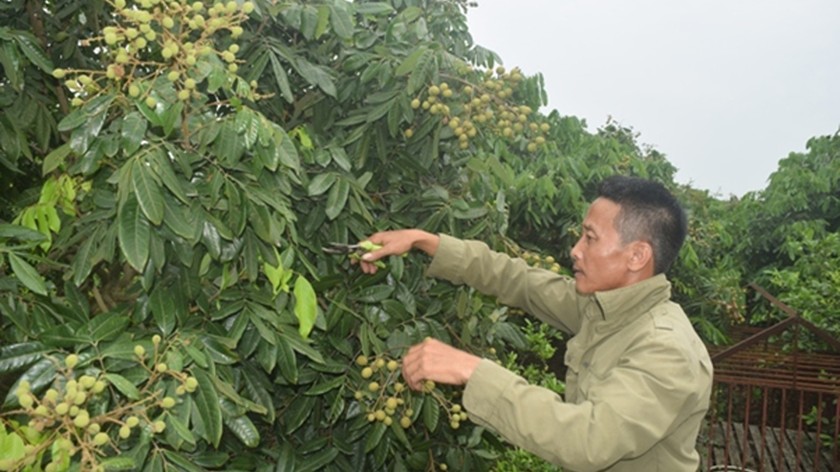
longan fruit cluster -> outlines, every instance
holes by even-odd
[[[524,260],[533,267],[545,269],[558,274],[562,272],[562,268],[559,263],[557,263],[554,257],[550,255],[546,256],[541,256],[540,254],[527,251],[523,251],[520,256]]]
[[[200,97],[197,87],[204,79],[197,66],[202,56],[215,55],[226,63],[229,72],[235,74],[238,68],[236,55],[240,48],[235,42],[222,51],[215,49],[215,34],[226,30],[232,40],[238,38],[244,31],[241,25],[256,8],[250,0],[239,5],[236,0],[214,2],[209,8],[204,1],[176,0],[108,0],[115,12],[115,25],[103,27],[101,36],[85,41],[100,43],[101,49],[110,61],[105,70],[94,71],[55,69],[52,75],[58,79],[65,79],[65,86],[76,95],[70,103],[75,106],[83,105],[86,99],[108,87],[109,81],[131,99],[143,99],[147,106],[154,107],[158,100],[149,93],[151,81],[160,76],[166,77],[176,87],[178,99],[182,101]]]
[[[460,149],[468,149],[472,140],[484,129],[511,140],[522,140],[528,152],[536,152],[546,141],[546,133],[551,130],[548,123],[535,121],[532,109],[526,105],[518,105],[514,103],[516,91],[523,79],[521,71],[517,67],[508,73],[503,66],[499,66],[494,70],[487,70],[481,75],[479,80],[474,83],[465,78],[456,78],[452,85],[445,81],[428,86],[425,91],[411,101],[411,107],[416,110],[423,110],[432,115],[440,115],[451,131]],[[408,138],[413,137],[413,128],[407,128],[403,134]],[[471,71],[463,71],[465,76],[469,76]]]
[[[109,411],[101,412],[103,403],[102,393],[111,386],[104,372],[91,369],[79,372],[80,357],[76,354],[69,354],[64,359],[56,382],[40,396],[31,390],[31,385],[25,378],[20,381],[15,392],[21,410],[10,413],[29,416],[28,426],[37,432],[51,431],[53,440],[26,446],[26,455],[20,460],[20,464],[31,465],[43,451],[51,448],[51,461],[44,466],[44,472],[65,470],[71,459],[78,455],[83,470],[101,470],[97,457],[105,456],[106,448],[116,449],[118,441],[129,439],[135,429],[143,427],[152,433],[162,433],[166,428],[166,422],[162,419],[166,411],[176,406],[177,399],[163,394],[164,388],[158,383],[165,377],[171,377],[180,381],[175,394],[182,395],[196,390],[199,384],[195,378],[171,369],[162,360],[161,337],[157,334],[151,339],[155,354],[147,356],[146,349],[139,343],[134,348],[134,353],[140,363],[150,371],[150,377],[140,392],[141,399],[113,405]]]
[[[411,395],[406,385],[400,381],[400,364],[398,360],[380,356],[370,359],[366,356],[360,355],[354,360],[359,369],[359,374],[362,380],[362,384],[356,391],[353,398],[366,405],[367,419],[371,423],[380,422],[389,427],[397,416],[400,425],[405,429],[409,428],[413,422],[414,411],[411,407]]]
[[[401,377],[399,361],[382,356],[372,359],[360,354],[355,360],[363,384],[355,391],[354,398],[358,401],[366,404],[367,418],[369,422],[383,422],[387,427],[391,425],[396,417],[400,416],[399,423],[405,430],[411,426],[416,412],[412,407],[412,393],[405,384],[399,381]],[[446,412],[450,427],[455,430],[460,427],[461,422],[469,417],[460,404],[451,402],[437,387],[434,381],[427,380],[423,383],[421,395],[431,395]]]

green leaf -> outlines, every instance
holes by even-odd
[[[286,411],[284,424],[285,424],[286,433],[290,434],[302,426],[312,413],[317,399],[316,397],[306,396],[299,396],[291,403]]]
[[[387,3],[383,2],[371,2],[369,3],[354,3],[353,5],[355,10],[358,14],[369,15],[379,15],[385,13],[390,13],[394,12],[394,8]]]
[[[348,9],[349,3],[342,1],[329,5],[331,26],[333,30],[340,39],[352,39],[353,35],[353,23],[351,15]]]
[[[118,236],[120,249],[128,262],[135,270],[142,273],[148,260],[150,239],[150,224],[142,212],[139,203],[133,195],[129,195],[127,199],[118,212]]]
[[[38,243],[42,242],[46,240],[46,236],[39,232],[26,227],[13,224],[0,224],[0,238],[11,238]]]
[[[71,266],[73,275],[73,283],[77,286],[81,286],[92,271],[95,255],[94,251],[95,247],[94,243],[98,240],[99,230],[85,239],[74,258]]]
[[[151,168],[151,164],[142,159],[135,162],[131,170],[132,184],[138,202],[147,219],[155,225],[161,225],[164,215],[164,202],[157,176]]]
[[[127,398],[130,400],[140,400],[140,391],[127,379],[119,374],[111,373],[106,373],[105,377],[109,382],[112,385]]]
[[[295,282],[294,289],[295,303],[294,312],[299,322],[299,331],[302,337],[306,339],[314,326],[315,320],[317,316],[317,300],[315,292],[311,284],[303,275],[299,275]]]
[[[148,126],[148,121],[139,112],[135,111],[125,116],[122,121],[121,134],[121,144],[124,155],[129,156],[133,155],[140,147],[142,142],[145,138],[145,134]]]
[[[135,470],[136,464],[133,458],[125,457],[111,457],[100,461],[100,465],[107,471],[116,470],[114,471],[127,470]]]
[[[383,423],[377,422],[373,427],[369,429],[365,442],[364,450],[367,453],[371,452],[380,442],[384,434],[387,430],[387,426]]]
[[[198,382],[198,387],[194,395],[196,407],[204,427],[206,435],[205,439],[215,447],[218,447],[221,439],[222,431],[222,415],[219,403],[219,398],[213,382],[209,374],[205,371],[201,369],[196,369],[192,372]]]
[[[346,205],[350,189],[350,185],[345,178],[338,178],[335,184],[331,187],[327,198],[326,207],[326,215],[330,220],[334,220],[342,211]]]
[[[168,425],[172,427],[173,431],[184,441],[190,444],[195,444],[196,440],[193,434],[183,420],[182,420],[176,415],[172,414],[167,416],[166,421]]]
[[[318,7],[318,19],[314,35],[315,39],[319,39],[323,34],[326,30],[329,24],[330,10],[326,5],[322,5]]]
[[[5,374],[22,369],[28,366],[42,358],[43,354],[50,350],[40,342],[26,342],[0,347],[0,375]]]
[[[317,196],[322,194],[331,188],[334,183],[336,182],[337,178],[336,174],[332,173],[323,173],[316,175],[308,185],[308,196]]]
[[[309,62],[304,59],[299,58],[297,62],[297,69],[301,76],[311,84],[317,86],[331,97],[335,98],[337,94],[336,86],[330,74],[329,69],[322,66],[316,65]]]
[[[162,449],[163,454],[166,456],[166,460],[180,468],[188,472],[207,472],[203,469],[193,464],[193,462],[179,453],[168,449]],[[170,467],[164,467],[167,471],[176,468]]]
[[[324,467],[333,462],[340,452],[333,446],[329,446],[317,453],[305,456],[303,464],[298,468],[298,472],[315,472],[324,470]]]
[[[286,338],[282,336],[277,336],[277,354],[278,358],[277,359],[281,374],[285,379],[294,384],[298,383],[298,375],[299,375],[296,355],[291,345]]]
[[[51,61],[41,48],[38,43],[37,39],[31,34],[24,32],[17,32],[15,35],[16,42],[18,43],[20,49],[30,62],[46,73],[51,74],[54,68],[54,66]]]
[[[47,295],[47,290],[45,281],[33,266],[15,254],[10,252],[8,255],[12,270],[19,280],[30,290],[41,295]]]
[[[169,335],[173,330],[175,326],[176,320],[175,314],[176,310],[174,298],[169,292],[168,288],[164,287],[158,286],[153,291],[149,299],[149,307],[158,326],[164,335]]]
[[[420,46],[406,57],[403,61],[397,68],[394,73],[399,76],[406,75],[413,71],[421,57],[429,51],[425,46]]]
[[[225,419],[224,423],[231,432],[247,447],[254,448],[258,446],[260,441],[260,435],[258,430],[248,416],[243,415],[230,419]]]
[[[122,333],[130,322],[129,317],[117,312],[108,312],[99,315],[91,319],[85,326],[85,330],[90,333],[90,338],[93,343],[98,343],[102,341],[114,339]]]
[[[422,414],[423,422],[427,429],[433,432],[437,429],[440,417],[440,407],[436,399],[429,395],[427,395],[424,400]]]
[[[42,175],[45,175],[51,172],[60,166],[63,165],[66,158],[70,153],[71,149],[69,144],[65,143],[51,151],[44,159],[42,166]]]
[[[283,97],[288,103],[292,103],[294,100],[294,96],[291,90],[287,73],[283,67],[278,56],[273,52],[269,55],[273,72],[279,89]]]

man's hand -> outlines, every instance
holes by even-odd
[[[403,376],[410,388],[414,390],[421,390],[425,380],[431,380],[437,383],[455,385],[465,385],[482,359],[434,339],[428,338],[422,343],[412,346],[403,359]]]
[[[361,268],[364,273],[373,274],[377,272],[378,268],[374,262],[384,257],[392,255],[402,255],[414,248],[420,249],[430,255],[433,256],[437,249],[440,240],[438,236],[421,230],[413,229],[408,229],[404,230],[400,230],[381,232],[376,233],[367,238],[367,240],[383,247],[367,253],[362,256],[360,263]]]

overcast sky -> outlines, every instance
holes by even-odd
[[[808,138],[834,133],[840,128],[840,0],[707,0],[690,2],[674,0],[478,0],[478,6],[467,13],[473,41],[498,53],[507,67],[519,66],[526,74],[543,73],[549,100],[548,109],[584,118],[591,132],[602,126],[609,116],[640,133],[639,141],[660,151],[678,168],[677,181],[725,197],[763,189],[779,161],[791,152],[804,152]]]

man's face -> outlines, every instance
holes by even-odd
[[[630,254],[629,245],[624,245],[619,234],[615,228],[614,223],[621,206],[610,200],[603,198],[598,198],[591,205],[583,222],[581,238],[572,249],[571,254],[574,263],[573,267],[577,291],[586,294],[619,288],[630,284],[628,265]]]

